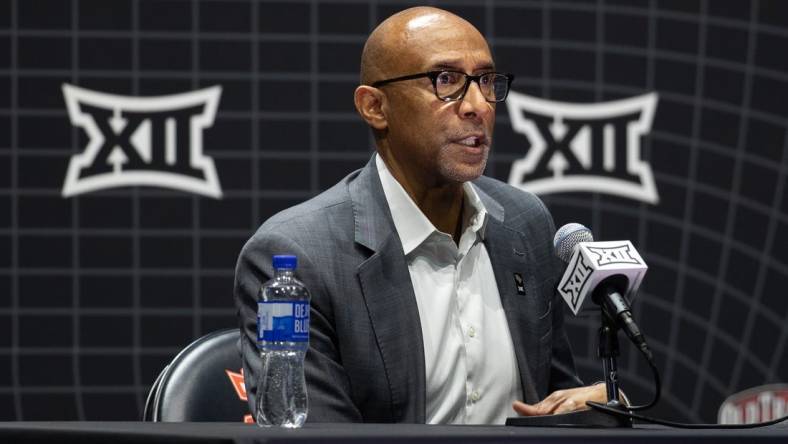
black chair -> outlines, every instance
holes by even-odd
[[[239,335],[239,329],[224,329],[206,335],[194,341],[179,353],[162,371],[150,389],[143,414],[143,421],[162,422],[208,422],[212,421],[227,422],[239,421],[253,422],[247,405],[241,372],[242,362],[236,346]]]
[[[162,377],[166,372],[170,365],[167,365],[159,374],[150,389],[145,402],[142,421],[151,422],[153,421],[153,405],[155,398],[156,393],[160,385]]]

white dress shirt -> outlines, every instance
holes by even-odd
[[[395,227],[401,240],[418,307],[423,340],[426,377],[426,421],[431,424],[503,424],[506,418],[516,415],[511,406],[513,401],[521,398],[522,392],[513,344],[488,253],[483,242],[488,214],[470,182],[463,185],[464,201],[462,232],[458,246],[450,235],[436,229],[390,172],[381,157],[376,155],[376,164]]]

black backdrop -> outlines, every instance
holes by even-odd
[[[364,37],[383,18],[411,3],[402,1],[94,0],[0,0],[0,419],[138,419],[148,387],[163,366],[185,344],[209,331],[235,325],[232,297],[233,266],[241,245],[265,218],[324,189],[369,159],[371,143],[351,104]],[[499,68],[516,74],[515,91],[539,98],[589,104],[656,92],[659,98],[651,131],[642,137],[642,159],[651,165],[660,199],[656,205],[599,193],[554,193],[543,196],[559,225],[573,220],[590,226],[598,239],[631,239],[651,267],[635,306],[636,316],[654,347],[665,386],[660,414],[695,421],[715,421],[718,405],[727,394],[767,382],[788,382],[788,327],[788,202],[785,149],[788,105],[788,3],[781,1],[593,0],[585,1],[470,1],[434,2],[474,22],[491,43]],[[84,152],[89,140],[82,128],[71,124],[61,87],[64,83],[110,94],[139,97],[183,93],[215,85],[223,88],[214,124],[204,131],[203,152],[214,160],[222,193],[220,199],[160,186],[115,187],[62,197],[70,156]],[[529,150],[529,139],[514,131],[506,107],[499,106],[496,141],[487,174],[507,181],[511,165]],[[591,320],[569,318],[570,335],[582,374],[589,380],[601,379],[595,355],[595,325]],[[645,401],[650,395],[650,372],[626,347],[621,363],[625,387],[632,397]]]

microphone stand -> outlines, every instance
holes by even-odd
[[[602,312],[602,325],[599,330],[598,352],[597,355],[602,361],[608,402],[606,403],[610,407],[621,407],[621,403],[619,399],[619,393],[617,367],[617,358],[619,354],[618,330],[615,324],[603,309]]]
[[[546,427],[582,427],[605,428],[632,428],[632,418],[614,415],[600,410],[589,409],[560,414],[537,416],[523,416],[507,418],[506,425],[515,426]],[[618,328],[613,320],[603,308],[602,311],[602,325],[599,330],[598,356],[602,361],[604,373],[607,397],[606,406],[623,411],[627,410],[620,401],[619,396],[617,365],[617,359],[619,355]]]

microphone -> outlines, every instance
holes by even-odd
[[[598,305],[635,344],[643,350],[647,350],[645,339],[633,319],[629,302],[635,296],[648,267],[629,240],[620,241],[594,242],[590,229],[578,223],[569,223],[560,228],[556,233],[554,240],[556,255],[568,264],[567,268],[558,285],[558,291],[575,315]]]

